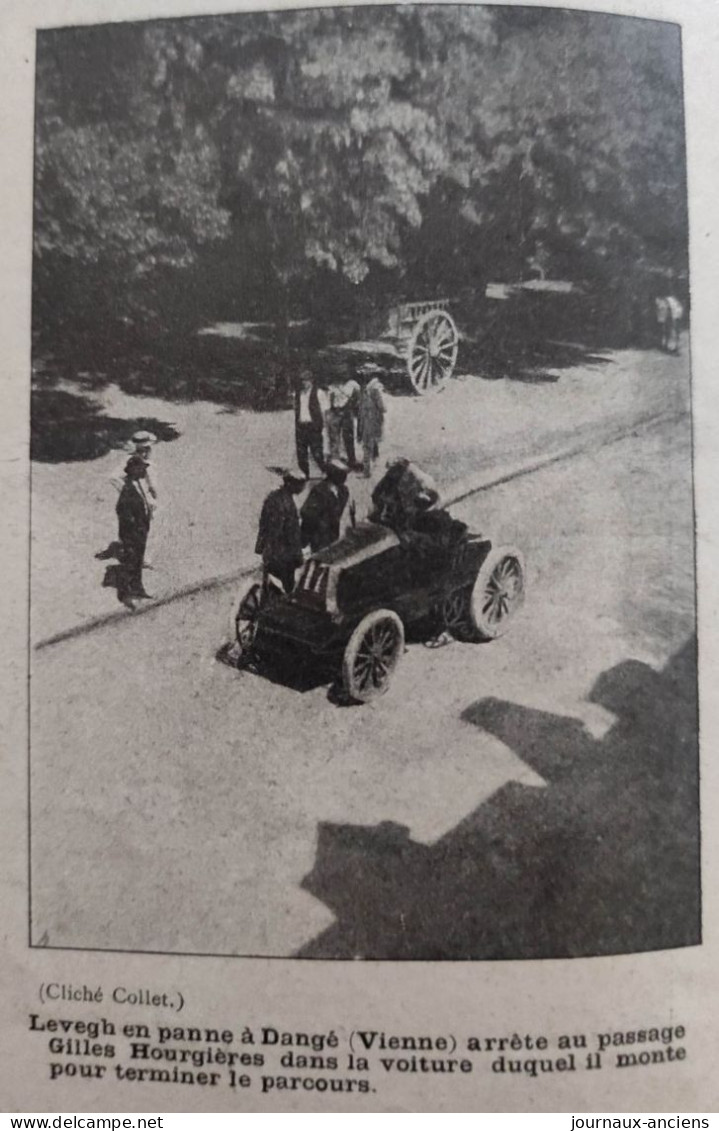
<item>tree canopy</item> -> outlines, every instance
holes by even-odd
[[[221,270],[236,281],[238,299],[297,301],[320,276],[353,288],[380,276],[399,291],[481,284],[489,277],[517,278],[531,269],[568,278],[617,277],[633,264],[682,272],[686,269],[687,221],[679,34],[671,24],[560,10],[445,5],[314,9],[49,30],[38,35],[36,140],[35,291],[39,322],[52,321],[53,309],[93,317],[101,306],[117,316],[148,309],[163,287],[197,297],[199,285]]]

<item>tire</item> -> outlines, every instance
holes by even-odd
[[[255,635],[257,618],[263,603],[261,575],[256,573],[243,580],[232,606],[229,625],[230,646],[233,655],[238,661],[245,658],[251,653]]]
[[[345,648],[342,666],[343,687],[347,696],[357,702],[366,703],[386,693],[392,675],[403,653],[405,637],[403,623],[392,610],[380,609],[365,616],[355,628]]]
[[[467,591],[467,638],[480,642],[497,639],[507,631],[511,622],[522,606],[525,594],[525,568],[521,552],[513,547],[498,547],[490,552],[480,568],[471,591]]]

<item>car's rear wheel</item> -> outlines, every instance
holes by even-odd
[[[467,638],[479,641],[488,641],[496,639],[504,634],[523,603],[525,594],[525,572],[523,558],[519,550],[509,547],[498,547],[490,552],[480,568],[474,585],[468,593],[467,622]]]
[[[352,633],[344,652],[342,670],[344,689],[348,697],[358,702],[368,702],[383,694],[387,689],[391,677],[404,650],[404,630],[401,619],[391,610],[379,609],[365,616]]]
[[[239,662],[251,653],[256,633],[258,617],[264,602],[262,579],[254,574],[244,579],[233,604],[230,616],[230,649],[233,658]]]

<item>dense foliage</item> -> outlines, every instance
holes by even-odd
[[[44,31],[38,37],[35,250],[35,329],[46,339],[112,323],[170,328],[215,317],[276,318],[283,323],[321,296],[324,307],[378,288],[415,295],[482,286],[488,278],[517,278],[530,271],[617,285],[628,270],[686,271],[686,201],[679,37],[672,25],[561,10],[404,6],[395,8],[333,8]]]

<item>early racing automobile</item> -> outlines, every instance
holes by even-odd
[[[343,538],[307,559],[291,596],[259,574],[244,579],[231,611],[232,658],[240,664],[319,671],[340,682],[345,699],[365,703],[383,694],[405,650],[405,637],[427,641],[448,633],[457,640],[472,642],[491,641],[502,635],[523,602],[525,582],[521,551],[511,547],[493,547],[489,539],[468,532],[465,525],[441,510],[429,531],[404,534],[374,522],[363,522],[349,528]]]

